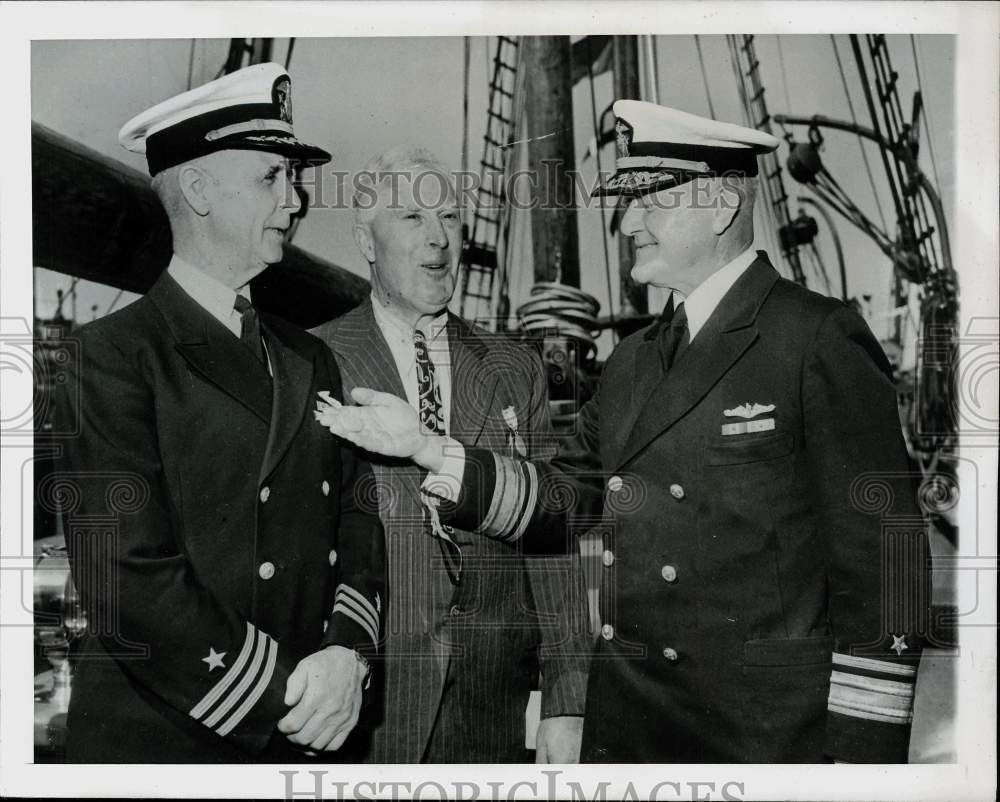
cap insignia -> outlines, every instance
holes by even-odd
[[[628,158],[629,154],[629,148],[632,142],[633,134],[633,129],[627,122],[620,118],[616,122],[615,130],[616,134],[616,150],[618,159]]]
[[[281,120],[291,125],[293,121],[292,118],[292,104],[290,80],[288,76],[281,76],[276,80],[272,90],[272,98],[279,111],[279,116]]]

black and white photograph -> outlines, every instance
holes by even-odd
[[[985,3],[204,3],[2,3],[11,96],[0,210],[2,421],[0,759],[3,795],[426,799],[988,799],[996,797],[996,522],[1000,311],[998,307],[998,6]]]

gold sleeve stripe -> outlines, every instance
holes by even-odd
[[[334,606],[332,612],[335,614],[340,613],[355,621],[360,626],[361,626],[372,640],[373,644],[377,646],[378,641],[376,632],[371,626],[371,624],[352,608],[347,606],[343,601],[338,601]]]
[[[368,620],[371,628],[377,633],[379,629],[379,616],[373,604],[362,594],[349,585],[341,584],[338,587],[335,597],[335,602],[343,602],[351,606]]]
[[[845,673],[834,670],[831,677],[831,682],[844,686],[909,698],[914,696],[914,684]]]
[[[495,537],[498,533],[494,530],[494,523],[497,519],[501,508],[506,501],[508,475],[504,468],[503,460],[499,455],[493,454],[495,465],[495,485],[489,508],[480,525],[477,529],[477,533]]]
[[[244,695],[257,675],[266,653],[268,636],[258,631],[258,636],[254,649],[252,660],[238,683],[209,717],[202,722],[213,729]]]
[[[851,707],[842,706],[831,703],[828,708],[830,712],[837,713],[848,716],[887,723],[896,724],[910,724],[912,721],[912,713],[900,714],[893,712],[881,712],[877,710],[861,710]]]
[[[498,534],[506,541],[511,542],[516,539],[515,534],[517,521],[525,500],[526,486],[524,473],[520,465],[508,459],[503,460],[503,469],[509,473],[507,503],[504,507],[505,517],[502,521],[498,521]]]
[[[242,673],[256,641],[256,631],[252,624],[247,623],[245,639],[241,650],[236,660],[215,686],[190,710],[189,715],[196,719],[200,719],[215,704]]]
[[[853,675],[847,676],[835,670],[832,675],[828,704],[829,711],[860,718],[902,724],[910,723],[912,719],[913,688],[910,684]]]
[[[482,523],[476,531],[481,534],[507,541],[516,540],[521,511],[524,505],[527,491],[524,471],[521,463],[506,457],[494,454],[496,477],[495,489],[487,514]]]
[[[841,653],[834,652],[832,657],[834,665],[842,665],[846,667],[852,667],[861,669],[910,677],[916,677],[916,667],[884,660],[857,657]]]
[[[522,537],[530,521],[536,505],[538,496],[539,483],[537,470],[533,463],[524,463],[527,475],[525,483],[527,487],[527,495],[526,502],[520,512],[520,518],[512,535],[508,540],[515,541]]]
[[[260,675],[253,690],[240,706],[221,727],[216,730],[219,735],[224,736],[231,732],[243,719],[256,703],[269,685],[276,665],[277,649],[277,642],[272,639],[267,638],[267,656],[264,669]]]

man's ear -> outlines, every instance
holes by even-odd
[[[211,206],[211,198],[210,187],[213,179],[199,166],[192,164],[185,164],[180,168],[177,177],[180,192],[188,206],[199,216],[204,217],[209,213]]]
[[[712,229],[714,234],[721,235],[731,226],[744,204],[743,192],[731,182],[721,179],[718,191],[715,196],[713,208]]]
[[[353,227],[353,234],[354,240],[362,255],[370,265],[375,262],[375,248],[370,225],[365,223],[356,223]]]

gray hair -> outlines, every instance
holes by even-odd
[[[432,151],[420,146],[405,144],[393,147],[370,158],[359,173],[355,177],[352,204],[356,224],[368,223],[375,211],[375,196],[380,185],[394,175],[415,172],[430,172],[439,174],[445,178],[448,187],[455,193],[455,186],[448,169]]]
[[[151,179],[151,187],[157,196],[169,219],[174,220],[178,214],[182,211],[184,204],[183,196],[178,183],[178,174],[181,165],[175,165],[159,172]]]

